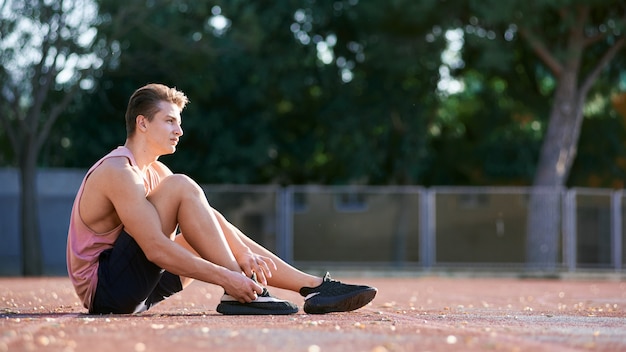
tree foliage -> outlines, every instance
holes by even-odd
[[[52,131],[39,165],[85,167],[104,151],[123,142],[124,132],[121,120],[128,97],[137,86],[153,80],[175,85],[189,93],[193,101],[184,115],[186,134],[179,154],[170,160],[178,170],[191,173],[205,182],[355,183],[490,184],[528,184],[537,161],[540,144],[545,131],[556,82],[549,69],[521,37],[517,24],[521,17],[531,23],[549,24],[558,17],[555,11],[543,11],[541,16],[522,16],[526,11],[555,8],[551,2],[514,2],[474,3],[466,8],[443,1],[412,2],[408,1],[376,2],[336,1],[332,3],[281,1],[268,3],[239,1],[206,3],[151,1],[146,4],[104,0],[100,4],[99,40],[109,40],[114,44],[100,47],[98,54],[111,59],[90,94],[78,94],[79,107],[66,109],[57,128]],[[452,68],[452,74],[464,82],[466,90],[457,94],[438,94],[437,89],[447,29],[464,28],[461,66]],[[608,100],[612,91],[620,90],[616,80],[623,80],[623,59],[619,55],[599,78],[602,86],[592,90],[603,99],[607,118],[615,115]],[[612,1],[593,4],[592,18],[620,9]],[[7,152],[9,137],[3,128],[3,164],[18,163]],[[319,47],[332,40],[330,63],[321,61]],[[546,27],[546,38],[558,44],[559,26]],[[220,15],[228,20],[226,28],[217,29],[210,24]],[[597,59],[603,44],[599,43],[584,54]],[[578,182],[588,177],[573,177]]]
[[[110,127],[122,118],[125,99],[137,87],[153,80],[177,86],[188,93],[192,103],[184,115],[184,142],[175,158],[166,158],[175,170],[192,174],[202,182],[214,183],[410,183],[419,182],[427,168],[425,128],[436,112],[437,98],[433,94],[438,78],[439,53],[444,44],[442,29],[428,12],[436,13],[438,1],[405,7],[409,2],[388,3],[384,12],[375,4],[357,4],[353,1],[302,4],[296,1],[254,2],[217,2],[210,6],[193,2],[154,2],[138,16],[132,15],[137,9],[122,7],[115,1],[103,1],[101,11],[110,11],[99,30],[101,37],[120,30],[119,23],[126,23],[123,39],[117,45],[115,65],[105,72],[96,91],[86,99],[82,114],[92,116],[100,129],[110,120]],[[112,147],[120,142],[107,133],[102,135],[88,133],[92,145]],[[75,136],[71,153],[87,153],[79,136]],[[211,24],[219,18],[228,21],[225,28],[216,28]]]
[[[520,34],[520,15],[528,26],[546,25],[545,41],[559,43],[562,23],[556,21],[554,6],[541,2],[466,2],[464,6],[444,0],[371,2],[346,1],[320,2],[276,1],[272,2],[224,1],[205,2],[175,1],[152,1],[146,4],[124,4],[117,0],[102,0],[99,39],[117,38],[107,54],[113,58],[92,94],[80,96],[82,108],[66,114],[63,126],[53,137],[46,155],[52,165],[86,167],[104,152],[124,142],[122,118],[128,96],[138,87],[153,80],[176,86],[188,93],[192,102],[183,114],[185,135],[177,156],[164,158],[176,171],[188,173],[204,183],[270,183],[291,184],[314,183],[336,184],[355,183],[382,184],[532,184],[557,82],[552,72]],[[461,60],[447,65],[441,57],[450,45],[449,31],[463,30]],[[440,88],[444,68],[464,85],[464,90],[454,94]],[[597,90],[607,102],[619,74],[602,74]],[[599,2],[593,9],[594,16],[611,7]],[[614,147],[604,152],[616,154],[607,160],[616,158],[624,152]],[[71,141],[71,147],[60,149],[61,140]],[[616,70],[621,61],[613,61],[608,70]],[[577,174],[593,172],[586,168],[576,169]],[[542,16],[527,15],[540,8]],[[570,178],[579,181],[590,177],[582,175]],[[581,145],[581,153],[592,150]]]

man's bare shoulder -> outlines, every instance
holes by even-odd
[[[137,167],[133,167],[127,157],[111,157],[104,160],[92,173],[89,177],[86,184],[86,192],[94,194],[99,194],[106,198],[115,204],[115,198],[123,198],[132,194],[136,193],[140,195],[145,192],[143,178],[140,171]]]
[[[121,156],[111,157],[104,160],[102,162],[92,173],[90,178],[95,179],[101,179],[107,183],[120,181],[121,179],[141,177],[139,170],[131,165],[128,158]]]

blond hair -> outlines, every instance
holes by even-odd
[[[174,88],[161,84],[152,83],[144,86],[136,90],[132,95],[129,100],[125,116],[127,137],[133,136],[136,128],[136,116],[143,115],[151,122],[159,108],[158,106],[159,102],[163,101],[176,104],[182,111],[189,101],[186,95],[182,92]]]

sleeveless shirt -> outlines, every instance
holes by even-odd
[[[97,286],[99,257],[104,250],[112,248],[115,241],[123,229],[123,224],[103,233],[97,233],[90,229],[83,221],[80,215],[80,203],[86,180],[99,165],[105,160],[112,157],[127,157],[132,167],[138,167],[133,155],[128,148],[120,146],[103,157],[88,170],[81,184],[74,201],[71,213],[68,233],[66,258],[68,273],[76,292],[84,307],[89,309]],[[144,184],[147,196],[160,182],[160,177],[153,167],[149,166],[144,177]]]

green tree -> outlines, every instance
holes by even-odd
[[[2,134],[9,141],[14,158],[20,172],[20,202],[23,273],[27,275],[38,275],[42,273],[42,254],[38,221],[36,177],[39,154],[57,120],[81,89],[87,89],[94,84],[91,74],[100,64],[100,60],[94,53],[95,48],[93,23],[98,10],[90,1],[32,1],[6,0],[0,6],[0,79],[2,86],[0,93],[0,121],[4,130]]]
[[[547,197],[538,190],[547,188],[558,189],[565,185],[577,153],[577,147],[584,115],[584,106],[590,91],[607,67],[624,45],[624,32],[626,20],[626,8],[621,1],[570,1],[471,1],[466,27],[468,46],[477,45],[483,53],[475,56],[476,62],[491,65],[495,68],[506,68],[522,79],[518,81],[509,81],[511,85],[531,83],[535,91],[542,92],[550,103],[550,109],[544,130],[544,136],[534,176],[533,184],[538,191],[531,196],[526,254],[530,265],[535,268],[553,268],[557,259],[559,216],[544,216],[558,208],[559,200],[555,197]],[[522,51],[506,51],[507,47],[515,46],[517,41],[528,47]],[[535,62],[528,58],[527,52],[533,53]]]
[[[439,2],[360,3],[344,1],[302,4],[298,1],[259,2],[227,1],[212,3],[156,1],[136,16],[129,14],[135,11],[110,0],[101,2],[102,16],[112,19],[126,17],[127,31],[117,45],[117,61],[103,73],[98,90],[84,100],[86,104],[81,115],[93,116],[89,128],[112,131],[112,124],[119,124],[127,97],[135,87],[150,81],[158,81],[177,86],[187,92],[193,101],[183,116],[184,135],[180,150],[174,158],[165,158],[175,171],[189,173],[203,183],[405,183],[419,182],[427,168],[425,129],[435,111],[437,102],[432,93],[438,81],[439,52],[445,43],[441,27],[436,25]],[[97,135],[90,134],[91,144],[112,147],[121,141],[108,131]],[[119,20],[101,24],[98,32],[105,37],[118,29]],[[64,155],[90,152],[78,142],[83,137],[75,135],[73,149]]]
[[[439,11],[446,11],[445,4],[439,1],[413,2],[409,1],[375,2],[337,1],[296,11],[292,28],[295,37],[317,57],[318,69],[305,78],[310,84],[305,92],[309,98],[302,107],[276,116],[276,131],[281,126],[289,127],[279,140],[280,148],[277,170],[289,184],[313,182],[331,184],[361,183],[370,184],[410,184],[421,182],[428,169],[428,138],[426,131],[436,112],[437,100],[433,93],[439,77],[440,53],[445,44]]]
[[[103,38],[118,37],[119,23],[125,23],[123,38],[115,42],[115,61],[103,72],[98,89],[84,99],[83,109],[70,119],[79,120],[81,115],[89,115],[95,118],[90,125],[92,129],[107,129],[106,133],[92,135],[96,148],[87,155],[80,143],[72,143],[73,147],[69,152],[80,154],[81,166],[87,166],[102,154],[102,147],[111,148],[124,142],[123,117],[126,102],[133,90],[148,82],[161,82],[181,88],[191,99],[191,103],[183,115],[184,140],[174,158],[164,158],[174,171],[188,173],[202,183],[255,183],[267,181],[269,177],[264,168],[272,159],[269,124],[276,108],[287,104],[281,102],[281,92],[297,91],[298,87],[281,79],[290,75],[288,68],[298,61],[298,48],[289,30],[292,16],[288,1],[275,3],[247,2],[202,3],[190,1],[156,1],[141,9],[124,7],[120,1],[102,0],[101,5],[102,16],[112,19],[99,25],[99,33]],[[76,133],[72,139],[77,142],[84,138]]]
[[[123,142],[124,134],[121,121],[128,96],[139,86],[153,80],[177,86],[188,93],[193,101],[184,114],[185,135],[177,156],[165,159],[176,171],[188,173],[204,183],[317,183],[334,184],[357,183],[384,184],[523,184],[531,182],[548,119],[555,80],[506,16],[493,26],[460,5],[441,1],[419,1],[366,2],[344,1],[304,3],[286,0],[274,2],[218,1],[212,3],[181,1],[154,1],[140,7],[115,0],[101,0],[102,22],[98,32],[103,39],[113,36],[122,38],[111,47],[112,63],[103,73],[93,94],[80,97],[84,108],[67,120],[82,124],[82,131],[65,126],[46,155],[51,159],[66,158],[66,165],[86,167],[105,151]],[[467,87],[462,93],[450,95],[436,86],[442,82],[441,57],[449,32],[458,32],[458,27],[466,29],[462,60],[457,68]],[[74,130],[69,149],[59,153],[61,140]],[[87,122],[81,116],[92,116]]]
[[[531,182],[541,141],[540,124],[534,117],[541,105],[534,104],[530,110],[527,103],[519,100],[511,90],[506,77],[496,74],[488,74],[486,70],[468,69],[463,73],[464,90],[443,98],[438,118],[432,126],[432,134],[433,166],[427,182],[431,184],[466,185],[527,185]],[[528,99],[532,92],[523,96]]]

